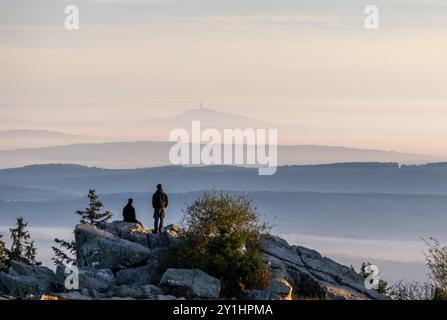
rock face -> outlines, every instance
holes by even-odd
[[[146,265],[140,267],[123,269],[116,273],[116,283],[119,285],[144,285],[153,283],[156,281],[157,277],[156,269],[150,265]]]
[[[304,297],[322,299],[386,299],[386,297],[375,290],[369,290],[364,287],[364,278],[355,272],[350,268],[339,264],[328,258],[321,256],[318,252],[299,246],[291,246],[284,240],[278,237],[266,235],[263,238],[263,259],[268,264],[272,274],[269,287],[265,290],[260,292],[248,292],[249,295],[261,298],[285,298],[287,290],[284,286],[274,285],[274,282],[286,283],[293,288],[293,293],[299,297]]]
[[[292,300],[293,289],[287,280],[278,278],[280,277],[275,277],[270,280],[267,288],[263,290],[250,290],[246,292],[246,297],[250,299],[257,300]]]
[[[138,265],[146,263],[151,253],[148,248],[137,243],[122,239],[115,235],[105,230],[87,224],[77,225],[75,232],[75,239],[79,249],[77,255],[78,266],[85,267],[119,269]]]
[[[70,272],[62,266],[58,266],[56,273],[46,267],[30,266],[12,261],[8,272],[0,272],[0,296],[20,298],[33,298],[40,297],[47,300],[134,299],[168,300],[179,299],[220,299],[221,284],[219,280],[198,269],[170,269],[168,250],[181,244],[180,236],[183,231],[176,225],[167,226],[161,234],[154,234],[137,224],[116,221],[98,228],[90,225],[78,225],[75,230],[76,245],[79,249],[77,255],[79,290],[71,290],[65,287],[65,281]],[[373,290],[367,290],[364,285],[364,279],[349,268],[322,256],[318,252],[299,246],[292,246],[279,237],[264,234],[262,251],[263,259],[269,269],[270,278],[266,289],[246,291],[246,298],[260,300],[287,300],[295,298],[332,299],[385,299],[386,297]]]
[[[53,291],[56,287],[56,281],[54,272],[46,267],[38,266],[31,266],[15,261],[11,261],[8,273],[0,272],[0,293],[4,295],[8,295],[16,297],[24,298],[30,295],[41,295]]]
[[[220,281],[217,279],[198,269],[168,269],[162,277],[159,286],[166,292],[177,297],[185,297],[189,299],[215,299],[219,298],[220,292]]]
[[[78,270],[79,290],[83,290],[85,289],[89,291],[104,292],[108,290],[115,282],[114,275],[110,269],[96,269],[88,267],[79,267]],[[60,287],[65,287],[65,267],[60,265],[56,270],[56,280]]]
[[[148,235],[150,232],[142,227],[142,226],[136,223],[129,223],[121,221],[114,221],[109,224],[105,224],[104,230],[111,233],[119,238],[131,241],[147,247],[148,245]]]

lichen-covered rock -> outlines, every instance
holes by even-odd
[[[37,296],[54,291],[56,282],[54,272],[48,268],[41,266],[32,266],[11,260],[8,273],[0,272],[0,294],[24,298],[25,296],[33,295]]]
[[[177,299],[178,298],[172,295],[157,295],[153,297],[152,296],[151,300],[168,301],[175,300],[179,300],[183,298]]]
[[[163,275],[159,285],[159,287],[163,289],[165,293],[179,297],[185,297],[189,299],[217,299],[220,294],[220,281],[217,279],[198,269],[168,269]]]
[[[102,229],[86,224],[81,224],[76,227],[75,232],[76,243],[78,247],[77,258],[78,265],[82,267],[84,266],[102,269],[106,268],[114,270],[129,267],[135,266],[146,263],[151,253],[148,248],[134,242],[128,240],[122,239],[115,235]]]
[[[72,291],[74,292],[62,293],[57,293],[49,295],[42,295],[40,299],[41,300],[93,300],[93,298],[88,295],[84,295],[83,293],[76,291]]]
[[[76,270],[78,270],[79,290],[86,289],[90,291],[105,292],[114,284],[115,280],[113,273],[110,269],[98,269],[87,267],[81,267]],[[65,288],[65,280],[67,275],[65,271],[66,269],[64,265],[59,265],[56,270],[56,278],[58,283],[61,288]]]
[[[250,290],[245,292],[245,296],[250,299],[257,300],[292,300],[292,295],[293,289],[291,285],[284,279],[271,279],[267,288],[263,290]]]
[[[104,225],[103,228],[107,231],[120,238],[128,240],[139,244],[143,246],[148,246],[148,242],[147,237],[151,232],[150,230],[147,230],[137,223],[133,223],[121,221],[114,221]]]
[[[132,286],[124,285],[119,286],[115,286],[108,294],[114,297],[130,298],[139,299],[149,299],[159,295],[163,294],[163,292],[159,287],[152,285]]]
[[[8,274],[15,276],[26,276],[31,277],[38,278],[44,281],[50,282],[54,281],[55,276],[54,272],[50,269],[46,267],[42,266],[35,266],[27,265],[23,263],[15,261],[11,261],[9,270]]]
[[[179,236],[180,236],[182,231],[178,225],[173,224],[165,227],[161,233],[150,233],[147,235],[148,247],[155,250],[162,249],[166,250],[172,247],[179,245],[181,241]]]
[[[148,265],[135,268],[129,268],[123,269],[116,273],[116,283],[119,285],[142,285],[154,283],[157,278],[156,270],[156,266]]]
[[[301,296],[318,298],[323,299],[387,299],[387,297],[379,293],[375,290],[369,290],[364,287],[364,278],[347,267],[323,256],[316,251],[299,246],[290,246],[284,239],[270,235],[263,235],[263,259],[269,266],[272,272],[274,279],[279,280],[284,279],[292,286],[294,294]]]

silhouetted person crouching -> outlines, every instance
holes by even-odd
[[[168,197],[166,193],[164,192],[161,184],[159,184],[158,183],[156,192],[153,194],[152,199],[152,205],[154,209],[154,216],[153,214],[154,222],[154,232],[157,233],[161,232],[163,227],[163,224],[165,216],[165,209],[167,208],[168,204]]]
[[[135,209],[133,206],[133,199],[128,199],[128,203],[127,204],[123,209],[123,216],[124,222],[128,222],[140,224],[142,226],[143,226],[141,222],[136,219],[136,216]]]

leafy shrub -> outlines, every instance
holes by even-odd
[[[177,267],[190,268],[198,268],[220,279],[222,286],[222,295],[228,297],[240,297],[243,290],[248,289],[262,289],[266,286],[268,279],[268,271],[261,258],[261,234],[268,231],[269,227],[265,224],[260,222],[256,210],[246,198],[237,196],[233,197],[222,193],[212,192],[203,194],[185,209],[182,225],[184,232],[182,236],[183,244],[173,250],[171,262]]]

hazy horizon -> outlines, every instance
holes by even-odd
[[[435,155],[446,155],[444,148],[447,134],[445,101],[446,61],[447,46],[443,40],[447,32],[447,5],[435,0],[375,1],[380,10],[380,30],[368,31],[364,28],[365,8],[368,3],[346,0],[335,3],[280,0],[210,2],[202,0],[164,1],[155,0],[103,1],[85,0],[76,2],[80,11],[80,30],[70,32],[64,28],[64,7],[71,2],[49,0],[0,1],[0,129],[43,129],[90,136],[100,140],[161,140],[163,136],[152,131],[151,127],[134,130],[136,122],[146,119],[169,117],[203,105],[219,111],[238,114],[276,125],[280,131],[279,144],[323,145],[385,150]]]

